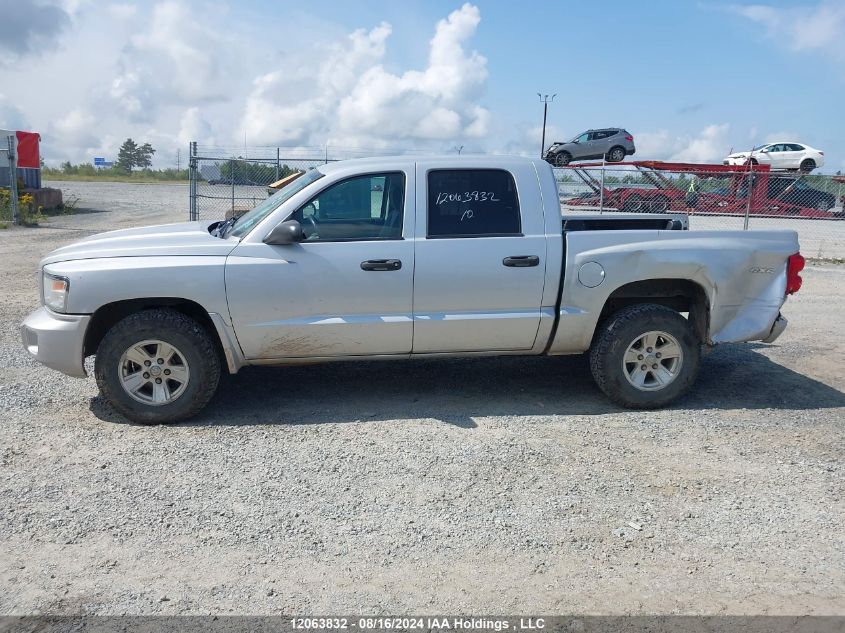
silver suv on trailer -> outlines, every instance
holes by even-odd
[[[620,128],[604,128],[606,129],[589,130],[580,134],[568,142],[554,142],[546,152],[544,159],[551,164],[557,166],[564,166],[575,160],[588,160],[605,158],[609,162],[621,162],[626,156],[635,154],[634,138],[627,130]]]

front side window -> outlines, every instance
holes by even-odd
[[[589,137],[589,133],[584,133],[574,139],[570,142],[577,143],[583,143],[588,141]]]
[[[302,175],[288,183],[287,185],[238,219],[235,225],[229,234],[236,237],[241,237],[245,235],[286,201],[303,189],[324,176],[319,170],[313,168]]]
[[[401,239],[404,211],[405,187],[405,175],[400,172],[392,172],[353,177],[334,184],[321,192],[295,212],[289,219],[300,221],[306,241],[343,241],[389,239]]]
[[[432,170],[428,175],[427,238],[436,238],[514,236],[522,235],[518,197],[513,176],[507,171],[496,169],[458,169],[454,170]]]

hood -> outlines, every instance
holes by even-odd
[[[223,239],[212,237],[207,228],[215,222],[187,222],[119,230],[97,234],[52,251],[42,260],[41,265],[72,260],[119,257],[166,256],[226,256],[237,244],[237,238]]]
[[[747,151],[742,151],[744,152],[739,152],[733,153],[728,156],[728,158],[742,158],[747,157],[752,153]]]

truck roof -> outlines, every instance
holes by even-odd
[[[509,165],[543,162],[541,159],[522,156],[502,155],[479,155],[433,154],[431,155],[397,155],[352,159],[333,162],[316,166],[320,171],[326,174],[348,169],[352,170],[387,167],[401,163],[435,163],[439,166],[445,166],[465,167],[474,166],[485,167],[490,166],[505,167]]]

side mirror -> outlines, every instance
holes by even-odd
[[[303,241],[303,233],[301,225],[297,220],[289,220],[280,223],[264,238],[263,243],[270,245],[287,245]]]

